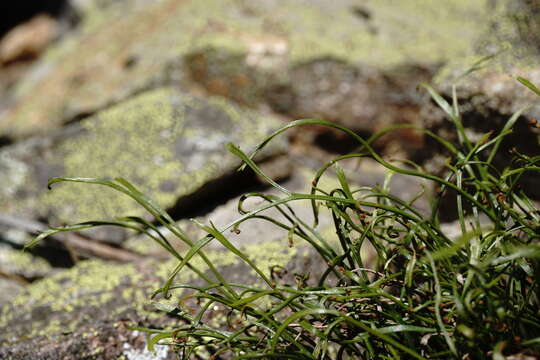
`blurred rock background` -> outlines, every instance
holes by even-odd
[[[60,0],[22,1],[0,4],[0,330],[0,358],[100,359],[145,356],[143,335],[125,328],[130,321],[146,326],[164,326],[169,320],[149,306],[147,297],[174,265],[165,254],[142,237],[110,227],[48,239],[30,252],[19,251],[40,229],[93,219],[145,214],[135,203],[111,191],[96,186],[58,185],[52,193],[46,190],[47,178],[58,176],[128,178],[166,208],[194,237],[201,234],[185,220],[194,216],[223,225],[235,218],[237,197],[248,190],[273,191],[250,171],[236,172],[239,161],[225,150],[225,143],[234,142],[248,152],[269,133],[291,120],[314,117],[339,123],[366,137],[392,124],[413,124],[453,138],[451,124],[417,85],[430,82],[448,99],[455,83],[466,129],[473,135],[499,130],[510,115],[523,106],[529,105],[501,153],[514,146],[526,153],[538,155],[538,128],[533,124],[540,114],[539,100],[512,77],[520,75],[539,85],[540,4],[538,0],[421,1],[359,0]],[[296,128],[273,143],[257,160],[269,175],[293,191],[306,190],[316,169],[334,156],[352,151],[356,145],[342,134],[319,127]],[[230,238],[240,246],[252,246],[261,263],[285,265],[303,271],[317,265],[302,246],[290,250],[285,234],[278,234],[270,224],[255,222]],[[447,154],[429,139],[413,130],[401,130],[381,138],[374,147],[387,157],[412,159],[437,174],[443,171]],[[382,184],[386,172],[374,162],[344,163],[348,177],[357,185]],[[251,275],[214,247],[216,262],[226,274],[248,282]],[[421,189],[421,182],[396,175],[391,186],[396,195],[411,198]],[[462,78],[461,74],[485,57],[496,54],[481,70]],[[530,191],[538,198],[537,178],[530,177]],[[309,218],[308,205],[299,204],[297,211]],[[444,220],[453,221],[449,203]],[[497,161],[503,167],[510,157],[502,156]],[[335,180],[328,176],[325,182],[330,188]],[[173,356],[162,350],[161,359]],[[416,205],[426,212],[426,202]]]

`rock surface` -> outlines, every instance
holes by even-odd
[[[0,307],[8,303],[18,296],[18,294],[22,292],[25,288],[24,284],[23,284],[18,281],[0,277]]]
[[[126,327],[133,324],[159,327],[174,326],[176,319],[157,312],[148,297],[176,263],[146,239],[105,228],[77,235],[79,248],[57,237],[29,254],[17,250],[44,226],[145,213],[136,203],[103,187],[74,184],[55,184],[53,192],[46,192],[47,179],[54,176],[127,178],[169,211],[190,236],[198,238],[203,232],[186,217],[223,226],[236,218],[238,197],[249,189],[273,195],[252,172],[235,173],[239,160],[225,150],[224,144],[232,141],[248,152],[277,127],[297,118],[320,118],[347,126],[365,138],[389,125],[405,123],[425,127],[455,142],[455,135],[443,113],[417,87],[420,82],[432,82],[447,100],[453,96],[449,84],[456,83],[464,124],[472,136],[500,130],[509,116],[523,106],[530,105],[503,146],[502,155],[513,146],[529,154],[538,155],[538,130],[534,122],[540,115],[537,97],[506,74],[521,75],[539,85],[537,30],[538,0],[429,1],[356,0],[248,0],[70,0],[69,7],[79,19],[78,27],[66,32],[61,22],[26,23],[28,34],[43,25],[38,38],[21,32],[1,40],[0,62],[0,240],[0,358],[15,359],[129,359],[174,358],[164,347],[155,354],[147,352],[143,335]],[[297,128],[280,137],[255,161],[290,191],[307,191],[316,169],[338,153],[348,153],[358,145],[341,134],[314,126]],[[272,264],[286,265],[291,273],[321,270],[320,262],[299,242],[290,247],[288,236],[264,220],[251,220],[227,235],[233,243],[245,248],[265,271]],[[444,167],[445,152],[419,132],[403,130],[382,137],[374,146],[382,154],[418,161],[436,173]],[[389,177],[382,167],[370,160],[340,162],[353,185],[382,186]],[[212,260],[232,282],[253,282],[256,277],[215,242],[207,246]],[[392,193],[409,201],[427,184],[395,174],[390,181]],[[504,47],[511,48],[492,59],[488,68],[460,79],[465,70],[486,55],[497,53]],[[295,212],[308,223],[312,219],[309,204],[294,204]],[[331,239],[330,219],[321,219],[319,232]],[[330,174],[318,186],[334,188],[337,182]],[[540,198],[536,184],[540,179],[530,176],[529,190]],[[198,279],[186,272],[176,280],[189,283]],[[428,212],[427,200],[414,203],[421,212]],[[497,165],[505,166],[508,156],[496,158]],[[247,207],[257,205],[252,198]],[[32,62],[21,62],[30,55]]]
[[[123,100],[142,90],[166,84],[187,88],[189,84],[183,62],[208,47],[219,53],[205,65],[208,74],[201,75],[207,87],[222,95],[240,88],[255,92],[264,78],[250,75],[259,71],[284,72],[288,63],[293,65],[330,57],[354,64],[360,62],[381,68],[407,64],[432,65],[475,54],[475,46],[486,36],[491,15],[485,1],[466,2],[457,0],[438,3],[424,2],[421,7],[414,1],[401,1],[398,12],[393,1],[373,1],[360,8],[355,1],[347,0],[331,4],[325,1],[310,1],[309,5],[303,0],[269,2],[264,0],[247,2],[239,0],[224,2],[219,0],[199,1],[162,0],[137,5],[127,15],[123,5],[92,8],[83,19],[80,33],[64,41],[48,53],[35,73],[20,82],[15,90],[16,102],[0,120],[0,133],[13,138],[48,132],[67,122],[80,118]],[[211,75],[233,71],[229,79],[216,78]]]
[[[59,30],[57,24],[50,16],[44,15],[37,15],[29,21],[14,28],[5,36],[0,40],[0,66],[4,66],[14,62],[34,59],[40,55],[46,48],[58,35]]]
[[[10,274],[22,279],[39,279],[51,274],[52,267],[48,262],[41,258],[36,258],[27,252],[25,253],[19,249],[15,249],[11,247],[0,244],[0,274]]]
[[[0,156],[0,165],[10,179],[8,187],[2,189],[0,200],[3,212],[35,217],[52,213],[62,222],[72,223],[94,219],[105,219],[117,216],[140,215],[144,212],[135,202],[120,193],[101,187],[75,184],[55,186],[54,192],[46,192],[47,179],[54,176],[114,178],[120,176],[132,182],[165,208],[173,207],[178,200],[197,191],[207,183],[218,180],[234,172],[240,161],[226,150],[225,145],[230,142],[240,144],[247,153],[267,135],[280,125],[278,121],[241,109],[221,99],[201,99],[181,94],[171,89],[163,88],[143,93],[125,102],[100,113],[56,137],[34,139],[2,149]],[[281,155],[287,148],[283,138],[261,155],[261,159]]]
[[[153,327],[173,326],[181,323],[177,320],[157,311],[149,300],[150,293],[160,285],[176,262],[149,260],[136,264],[118,265],[96,261],[80,263],[77,267],[35,283],[0,310],[0,344],[0,357],[12,359],[36,358],[45,359],[61,358],[72,359],[107,359],[120,357],[129,358],[135,353],[144,354],[145,341],[138,332],[129,331],[126,327],[127,323]],[[242,249],[251,255],[257,266],[267,272],[272,265],[284,266],[292,270],[307,269],[317,263],[305,247],[297,246],[290,249],[283,240],[248,246]],[[211,261],[220,271],[225,278],[232,282],[254,283],[255,274],[230,253],[214,250],[206,252]],[[197,278],[187,269],[178,276],[177,282],[197,283]],[[182,295],[178,291],[171,300],[157,300],[164,304],[173,304]],[[193,262],[194,266],[205,269],[201,260],[197,258]],[[219,324],[219,310],[213,315]],[[162,357],[167,359],[167,351],[160,351]]]
[[[539,154],[540,146],[540,129],[537,120],[540,116],[540,103],[536,94],[516,80],[515,77],[521,76],[535,84],[540,84],[540,70],[536,67],[522,65],[514,67],[510,75],[501,73],[488,68],[473,74],[457,83],[456,92],[463,124],[468,134],[474,141],[478,141],[484,135],[490,132],[494,136],[500,133],[507,122],[515,112],[522,111],[521,115],[516,121],[511,133],[505,137],[494,161],[494,165],[502,169],[509,164],[514,155],[509,150],[513,149],[528,156],[535,156]],[[446,114],[434,104],[427,102],[421,110],[425,127],[445,138],[458,143],[457,134],[451,122]],[[428,140],[425,146],[431,148],[432,152],[422,157],[428,171],[440,173],[444,170],[444,158],[449,155],[434,140]],[[535,198],[540,198],[540,191],[537,185],[540,180],[538,173],[531,172],[523,179],[522,184],[529,194]],[[441,93],[450,103],[452,98],[452,90],[448,85],[439,87]]]

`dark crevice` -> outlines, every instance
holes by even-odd
[[[353,6],[351,9],[352,13],[356,16],[363,20],[367,21],[371,20],[372,16],[372,15],[371,11],[367,8],[363,6]]]
[[[9,137],[4,135],[0,135],[0,148],[6,146],[8,146],[14,143],[13,139]]]
[[[62,128],[67,128],[101,112],[105,111],[129,99],[135,98],[139,95],[144,93],[161,87],[159,84],[151,83],[141,86],[141,87],[130,92],[128,96],[120,98],[97,107],[93,109],[88,109],[85,111],[74,112],[73,114],[66,114],[62,123]]]
[[[62,125],[64,128],[74,124],[78,123],[82,120],[95,114],[98,111],[90,111],[86,112],[82,112],[75,115],[71,117],[62,124]]]
[[[1,38],[14,27],[27,21],[38,14],[47,14],[55,18],[60,18],[67,19],[71,25],[75,25],[78,20],[73,9],[68,0],[30,0],[8,1],[0,1],[0,38]]]
[[[314,140],[315,145],[328,152],[334,154],[338,154],[342,155],[347,154],[353,151],[359,147],[358,141],[351,136],[339,133],[329,130],[330,131],[325,131],[318,134],[317,135]],[[357,132],[357,136],[358,135],[364,139],[367,139],[372,135],[366,132],[364,133]]]
[[[29,251],[32,255],[40,257],[46,260],[52,267],[59,268],[70,268],[76,265],[72,257],[72,256],[62,243],[58,241],[50,239],[51,240],[47,240],[47,246],[40,246],[30,250]]]
[[[52,267],[59,268],[72,268],[75,264],[70,254],[62,243],[51,238],[43,240],[41,244],[30,249],[24,250],[26,251],[34,256],[42,258],[48,262]],[[23,245],[12,242],[4,238],[0,235],[0,242],[22,252]],[[30,281],[33,279],[25,279]]]
[[[230,173],[215,180],[208,182],[199,189],[190,195],[179,199],[175,205],[167,210],[173,219],[176,220],[201,216],[208,214],[219,206],[225,204],[226,202],[247,192],[260,191],[267,189],[269,185],[263,184],[251,169],[246,169],[243,171]]]
[[[521,117],[515,124],[511,133],[505,136],[491,164],[500,172],[511,165],[514,157],[513,150],[530,157],[538,155],[537,133],[525,119]],[[474,132],[479,137],[483,134],[492,133],[490,140],[498,135],[508,120],[508,116],[504,115],[493,109],[479,107],[481,111],[475,108],[467,110],[468,103],[464,102],[460,105],[462,122],[466,130]],[[440,206],[439,217],[442,222],[450,222],[458,219],[458,212],[456,199],[457,193],[449,188],[443,193],[438,195]],[[425,148],[430,151],[418,152],[412,160],[419,164],[424,164],[437,155],[447,158],[451,157],[450,152],[435,139],[427,136]],[[539,174],[531,172],[521,178],[518,186],[532,199],[540,199],[540,189],[537,185],[540,181]],[[459,142],[455,131],[450,122],[442,121],[438,124],[428,129],[439,135],[459,148]],[[472,214],[472,206],[465,200],[463,205],[466,216]],[[492,148],[488,147],[483,153],[479,153],[480,160],[486,160]],[[447,168],[442,168],[434,174],[443,178],[447,173]],[[450,104],[452,99],[447,97],[446,99]],[[469,151],[460,148],[462,152],[466,153]],[[468,191],[475,191],[469,187]],[[455,178],[450,180],[455,182]]]

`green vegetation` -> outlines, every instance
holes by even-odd
[[[172,306],[161,305],[160,309],[185,321],[185,325],[174,329],[149,329],[149,348],[162,344],[173,346],[182,359],[210,353],[216,358],[367,359],[415,358],[420,359],[503,359],[508,355],[540,352],[540,243],[540,212],[520,186],[520,181],[530,172],[540,171],[540,156],[529,157],[514,151],[514,161],[502,170],[491,165],[521,112],[514,114],[499,134],[487,134],[475,142],[470,140],[462,124],[455,94],[450,104],[426,84],[427,90],[453,123],[458,134],[459,143],[451,143],[430,132],[420,129],[443,145],[453,157],[447,162],[448,173],[444,178],[428,174],[411,162],[389,162],[374,152],[370,144],[392,128],[365,140],[349,130],[333,123],[316,120],[301,120],[290,123],[271,135],[249,156],[230,143],[229,150],[281,192],[282,196],[254,193],[244,195],[239,206],[240,218],[221,230],[210,224],[196,223],[209,234],[198,240],[190,239],[165,211],[124,179],[54,178],[48,183],[69,182],[97,184],[114,189],[134,199],[156,219],[156,224],[138,217],[84,223],[49,230],[37,237],[33,243],[57,232],[77,230],[103,225],[116,225],[145,233],[179,260],[164,285],[155,292],[153,296],[175,299]],[[346,132],[358,141],[358,150],[331,161],[318,171],[309,194],[292,193],[264,175],[251,158],[277,136],[290,128],[311,124],[324,125]],[[298,274],[295,285],[283,283],[277,275],[281,269],[260,269],[249,256],[227,240],[226,232],[253,218],[266,219],[288,234],[290,243],[306,242],[320,257],[321,271],[317,274]],[[388,180],[394,172],[433,181],[439,191],[431,202],[431,214],[422,214],[413,206],[420,197],[430,197],[427,190],[408,203],[390,194],[388,181],[380,187],[352,187],[338,162],[352,158],[372,158],[389,170]],[[204,247],[211,241],[218,241],[255,271],[261,281],[250,284],[231,283],[207,258]],[[443,194],[456,202],[459,235],[451,237],[440,229],[439,216]],[[296,216],[289,204],[297,201],[311,201],[315,223],[309,224]],[[337,240],[333,242],[317,231],[317,221],[324,212],[333,218]],[[180,254],[159,231],[157,224],[161,224],[190,247],[186,253]],[[334,169],[341,186],[331,191],[322,191],[317,183],[329,169]],[[174,282],[179,271],[194,271],[205,284],[200,286]],[[251,212],[243,211],[242,202],[251,197],[263,198],[265,205]],[[215,307],[224,308],[227,321],[215,326],[207,318]],[[368,243],[376,250],[376,263],[366,263],[359,250]],[[276,208],[287,221],[265,216],[265,209]],[[202,272],[191,260],[198,256],[209,267]],[[524,78],[518,80],[540,95],[540,91]],[[196,310],[185,304],[196,298]]]

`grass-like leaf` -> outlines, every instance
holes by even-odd
[[[502,143],[522,114],[523,108],[511,116],[500,132],[485,134],[475,143],[468,138],[461,119],[455,87],[450,102],[428,85],[423,85],[434,101],[449,118],[456,130],[459,143],[455,144],[431,132],[408,125],[397,125],[375,134],[366,140],[351,130],[334,123],[313,119],[293,121],[267,136],[249,156],[232,143],[227,146],[242,162],[279,191],[280,196],[252,192],[243,196],[238,205],[239,217],[222,228],[195,222],[207,235],[193,241],[160,206],[125,179],[54,178],[48,186],[61,182],[77,182],[110,187],[134,199],[156,219],[155,223],[136,217],[84,223],[48,230],[39,235],[28,246],[59,232],[84,230],[93,226],[116,225],[145,234],[179,260],[169,277],[153,295],[177,296],[176,306],[157,305],[163,312],[179,316],[187,323],[175,329],[140,329],[151,334],[147,346],[170,345],[182,358],[197,357],[201,351],[212,352],[216,358],[255,359],[388,359],[392,358],[443,359],[453,358],[476,359],[501,358],[526,352],[540,355],[540,247],[540,211],[519,185],[527,174],[540,171],[540,156],[528,156],[514,152],[515,160],[505,168],[494,167]],[[315,175],[309,193],[292,193],[266,175],[252,159],[277,136],[292,128],[311,125],[326,126],[346,133],[359,143],[356,150],[324,164]],[[310,260],[318,264],[314,274],[295,274],[296,284],[285,283],[274,273],[285,269],[275,266],[270,275],[264,271],[242,247],[233,245],[224,234],[249,225],[252,219],[267,221],[283,234],[283,246],[310,248]],[[449,173],[441,177],[426,173],[420,166],[410,161],[388,161],[374,151],[372,144],[382,136],[402,129],[414,129],[437,141],[451,156],[447,164]],[[252,284],[231,283],[205,256],[205,247],[212,241],[218,241],[259,279]],[[392,195],[390,185],[394,173],[414,177],[436,185],[442,192],[432,200],[431,214],[425,214],[414,206],[417,200],[431,193],[423,189],[409,202]],[[348,159],[362,160],[372,158],[389,171],[382,186],[370,187],[353,185],[338,163]],[[444,194],[454,196],[459,227],[456,236],[445,234],[438,220]],[[297,215],[291,206],[295,202],[307,202],[312,208],[315,223],[309,224]],[[155,225],[160,224],[190,247],[184,253],[176,250]],[[194,271],[206,285],[174,283],[179,271]],[[317,228],[321,215],[332,219],[336,240],[332,240]],[[332,169],[339,182],[334,189],[320,189],[319,182]],[[227,321],[218,326],[208,320],[215,307],[226,309]],[[257,209],[247,210],[244,203],[247,198],[261,198],[262,204]],[[198,255],[210,269],[207,274],[190,263]],[[374,249],[377,258],[370,262],[363,250],[367,243]],[[183,309],[191,298],[199,302],[193,314]],[[540,96],[540,90],[526,79],[517,79]],[[471,72],[481,67],[487,58],[474,65]],[[267,210],[276,210],[280,217],[271,216]]]

